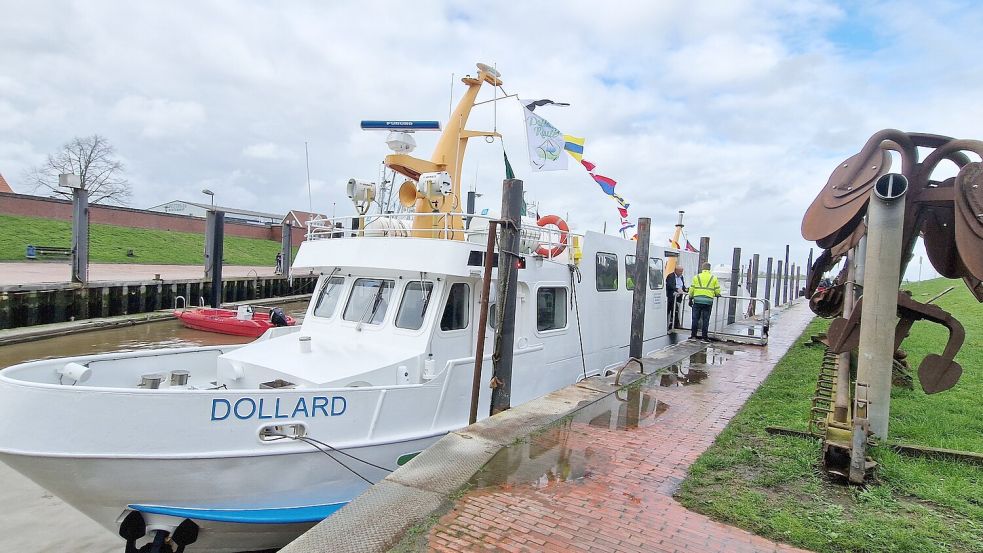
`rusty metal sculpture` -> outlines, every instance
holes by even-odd
[[[837,277],[837,285],[814,295],[820,280],[839,260],[860,243],[866,232],[865,218],[875,182],[890,171],[892,150],[901,156],[901,172],[910,184],[904,206],[901,269],[902,276],[918,237],[922,236],[929,259],[941,276],[962,279],[976,299],[983,303],[983,163],[971,161],[965,151],[983,157],[983,141],[961,140],[932,134],[909,133],[888,129],[874,134],[860,151],[839,165],[805,214],[802,225],[802,237],[816,242],[824,250],[812,266],[807,291],[813,311],[827,318],[840,316],[844,311],[844,287],[849,286],[846,267]],[[813,402],[813,412],[819,411],[825,420],[817,422],[824,439],[824,463],[830,471],[848,476],[851,482],[861,482],[871,463],[865,460],[864,451],[868,439],[866,419],[866,387],[857,384],[852,415],[842,408],[846,401],[836,402],[836,388],[841,394],[850,388],[835,385],[850,381],[848,363],[839,362],[837,372],[831,372],[834,356],[858,348],[862,310],[859,302],[851,308],[849,318],[836,318],[831,324],[828,335],[829,350]],[[895,332],[896,360],[905,356],[899,348],[916,319],[940,323],[950,331],[943,354],[928,354],[918,369],[919,382],[927,394],[937,393],[954,387],[963,370],[954,360],[965,336],[962,325],[941,307],[915,301],[906,293],[899,293],[897,306],[900,319]],[[934,181],[933,172],[946,160],[958,167],[957,176]],[[931,151],[919,162],[919,148]]]
[[[923,236],[930,261],[939,273],[949,278],[962,278],[977,299],[983,303],[983,164],[971,161],[964,151],[970,151],[983,157],[983,140],[960,140],[938,135],[903,132],[889,129],[878,132],[869,139],[862,150],[839,165],[805,214],[802,225],[802,235],[830,253],[819,257],[813,267],[810,291],[814,290],[823,273],[833,266],[844,253],[858,242],[863,233],[857,230],[861,227],[871,191],[877,178],[889,171],[891,162],[889,151],[899,152],[902,162],[901,173],[910,181],[911,191],[906,208],[903,247],[908,259],[918,236]],[[931,175],[942,161],[951,161],[960,169],[956,176],[940,181],[932,180]],[[934,149],[923,161],[918,161],[918,147]]]

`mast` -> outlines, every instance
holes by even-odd
[[[473,137],[484,136],[500,137],[499,133],[492,131],[476,131],[464,129],[481,87],[485,82],[497,87],[502,84],[497,71],[488,65],[478,63],[478,77],[466,76],[461,81],[469,87],[459,102],[441,135],[429,161],[402,154],[390,154],[385,159],[385,164],[395,171],[409,178],[400,188],[400,199],[406,207],[413,206],[416,214],[461,213],[464,207],[461,192],[461,172],[468,140]],[[463,239],[463,221],[460,215],[442,217],[441,215],[414,217],[413,237]],[[443,172],[449,176],[451,187],[447,195],[431,190],[421,190],[418,184],[421,174]],[[443,231],[450,228],[449,234]]]
[[[678,221],[676,225],[673,237],[672,242],[679,245],[679,240],[681,236],[683,227],[684,227],[683,220],[684,211],[678,211]],[[665,274],[667,275],[675,270],[677,257],[670,257],[666,262]],[[679,249],[683,249],[681,246]],[[698,267],[697,271],[699,271]]]

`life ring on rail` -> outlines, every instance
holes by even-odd
[[[556,257],[565,250],[568,240],[569,227],[565,221],[556,215],[548,215],[541,218],[537,221],[537,226],[544,227],[551,224],[560,230],[560,235],[558,244],[551,249],[542,244],[536,249],[536,253],[543,257],[552,258]]]

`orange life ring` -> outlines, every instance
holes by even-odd
[[[537,221],[537,225],[541,227],[548,225],[556,226],[560,231],[559,243],[551,249],[547,249],[545,245],[541,245],[536,249],[536,253],[541,256],[551,258],[556,257],[565,250],[568,239],[569,228],[566,222],[561,218],[556,215],[548,215],[541,218]]]

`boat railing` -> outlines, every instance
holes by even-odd
[[[327,218],[316,218],[307,222],[306,240],[313,241],[332,239],[373,238],[380,237],[395,238],[410,237],[446,240],[463,240],[477,244],[486,244],[490,221],[501,221],[490,216],[462,213],[420,213],[410,212]],[[582,235],[549,226],[540,226],[523,222],[520,226],[520,253],[540,256],[549,259],[560,257],[567,258],[567,248],[572,247],[575,241],[582,240]],[[413,228],[413,223],[420,219],[428,219],[422,228]],[[467,226],[462,229],[457,226]]]
[[[714,338],[758,345],[767,345],[771,319],[771,302],[765,298],[758,298],[736,295],[722,295],[715,298],[711,310],[708,334]],[[677,317],[669,316],[670,331],[692,333],[692,309],[689,305],[689,293],[682,294],[682,301],[674,304],[670,302],[669,309],[677,308],[680,312]],[[679,324],[673,325],[674,317]]]

